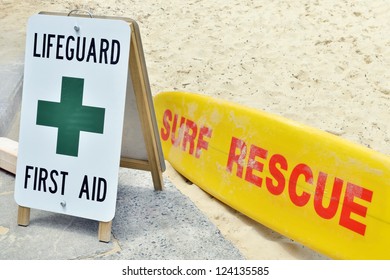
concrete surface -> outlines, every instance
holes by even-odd
[[[21,98],[22,94],[23,72],[23,64],[19,62],[9,64],[0,63],[0,136],[4,136],[9,134],[11,129],[14,122],[14,118],[20,110]]]
[[[195,206],[188,198],[183,196],[169,181],[165,181],[165,189],[161,192],[154,191],[151,177],[148,172],[125,169],[121,169],[119,173],[118,195],[116,213],[112,227],[112,241],[108,243],[99,242],[97,238],[98,222],[76,217],[53,213],[35,209],[31,209],[31,218],[29,227],[22,227],[17,225],[17,207],[13,197],[14,176],[0,170],[0,259],[22,260],[35,259],[45,260],[52,259],[118,259],[135,260],[146,259],[163,260],[214,259],[243,259],[242,255],[231,243],[224,239],[219,231]]]
[[[154,191],[152,180],[149,172],[121,168],[119,172],[119,181],[116,213],[112,227],[112,240],[108,243],[98,242],[98,222],[76,217],[53,213],[35,209],[31,210],[30,226],[26,227],[17,226],[17,206],[14,199],[14,175],[0,169],[0,260],[61,259],[115,259],[138,260],[149,259],[160,260],[165,259],[169,260],[230,259],[243,259],[242,254],[228,241],[221,234],[217,227],[210,222],[191,201],[178,190],[172,183],[165,179],[165,189],[161,192]],[[18,118],[22,89],[23,64],[0,65],[0,135],[16,140],[18,136]]]

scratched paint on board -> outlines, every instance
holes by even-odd
[[[283,118],[233,104],[194,94],[174,92],[158,94],[155,98],[156,111],[164,152],[167,159],[176,169],[203,189],[222,201],[261,223],[322,253],[334,258],[390,258],[390,244],[386,235],[390,234],[390,214],[385,197],[389,196],[390,186],[386,179],[390,174],[390,161],[388,157],[324,132],[304,126]]]

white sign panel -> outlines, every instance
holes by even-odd
[[[22,206],[39,209],[102,221],[111,221],[115,214],[116,199],[125,101],[127,85],[131,29],[126,21],[104,19],[43,15],[35,15],[29,19],[27,31],[24,81],[22,103],[18,159],[15,187],[15,201]]]

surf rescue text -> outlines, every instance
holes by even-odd
[[[339,225],[360,235],[364,236],[366,231],[364,220],[373,197],[373,191],[342,178],[328,174],[324,171],[315,171],[314,167],[303,162],[296,164],[291,164],[286,156],[281,153],[272,154],[265,148],[248,142],[232,135],[229,150],[224,152],[226,156],[226,172],[262,189],[272,196],[288,196],[290,203],[297,207],[312,207],[317,216],[323,219],[329,220],[337,217]],[[206,126],[200,126],[188,118],[173,113],[169,108],[164,111],[160,134],[163,141],[170,141],[174,147],[179,148],[197,158],[209,149],[209,143],[214,129]],[[333,181],[332,188],[326,187],[331,180]],[[341,207],[341,211],[337,210]]]

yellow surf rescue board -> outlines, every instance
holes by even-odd
[[[337,259],[390,259],[390,158],[379,153],[336,136],[292,121],[281,117],[202,95],[180,92],[164,92],[155,96],[154,100],[160,136],[165,157],[177,171],[216,198],[262,224],[327,256]]]

